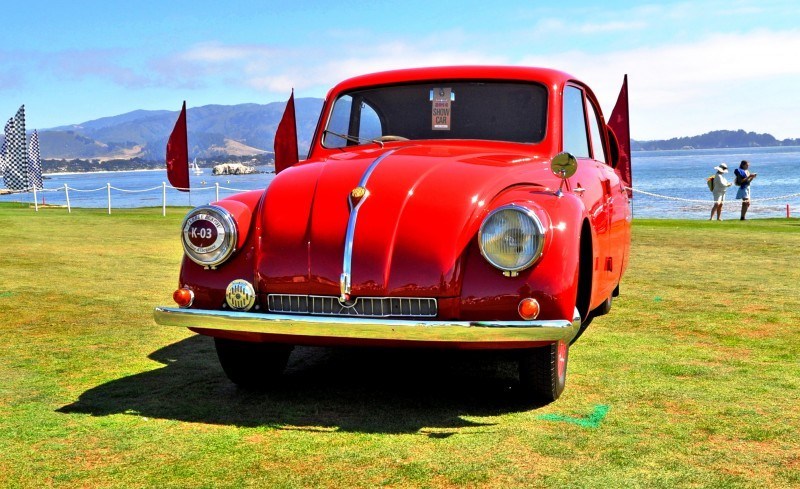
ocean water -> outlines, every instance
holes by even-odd
[[[707,219],[713,202],[704,179],[714,174],[713,167],[724,161],[729,167],[728,181],[733,181],[732,172],[743,158],[750,162],[750,170],[758,174],[751,188],[753,202],[747,216],[754,218],[763,217],[785,217],[787,203],[793,215],[800,215],[800,147],[772,147],[766,148],[660,151],[639,151],[632,154],[632,165],[634,196],[633,203],[634,218],[662,218]],[[45,190],[37,193],[39,203],[66,205],[64,185],[69,187],[70,206],[106,208],[108,204],[107,183],[111,185],[111,204],[112,208],[157,207],[162,206],[162,183],[167,182],[166,171],[161,170],[66,174],[51,174],[44,182]],[[166,188],[166,201],[169,206],[192,206],[204,204],[217,199],[217,184],[220,198],[242,191],[265,188],[274,177],[265,167],[258,169],[266,173],[232,176],[212,176],[208,167],[201,176],[190,175],[192,191],[188,193]],[[741,203],[735,199],[737,187],[732,186],[726,195],[727,202],[723,209],[723,218],[737,218]],[[0,196],[0,201],[20,201],[33,203],[33,193]],[[653,196],[641,192],[657,194]]]
[[[70,207],[106,208],[108,204],[108,183],[112,187],[110,191],[112,212],[114,208],[153,207],[161,207],[165,196],[167,206],[194,206],[206,204],[217,199],[217,192],[220,199],[247,190],[264,189],[275,175],[267,172],[273,168],[257,167],[258,173],[243,175],[211,175],[211,168],[203,168],[204,173],[200,175],[190,174],[190,192],[183,192],[171,188],[165,170],[153,170],[81,173],[57,173],[45,175],[44,189],[37,191],[38,202],[53,205],[66,205],[65,183],[69,188],[68,193]],[[20,201],[33,203],[33,194],[29,193],[0,196],[0,201]],[[162,185],[166,183],[167,188],[165,193]]]
[[[734,148],[703,150],[650,151],[632,152],[632,185],[634,189],[633,210],[634,217],[708,219],[712,204],[712,195],[705,182],[706,178],[715,174],[713,167],[723,162],[727,163],[730,172],[725,177],[732,183],[734,179],[733,171],[743,159],[750,163],[750,171],[759,174],[751,186],[751,205],[747,217],[785,217],[787,203],[793,216],[800,216],[800,147],[769,147],[765,148]],[[728,191],[723,209],[723,218],[738,218],[742,202],[735,199],[737,188],[734,184]],[[655,197],[640,193],[635,190],[657,194],[661,197]]]

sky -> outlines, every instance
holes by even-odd
[[[649,3],[610,0],[546,2],[494,0],[446,2],[316,1],[155,1],[119,2],[80,0],[6,3],[0,33],[0,120],[10,117],[25,103],[28,130],[72,124],[140,109],[178,110],[185,99],[189,108],[211,104],[266,103],[286,100],[294,87],[296,97],[324,97],[330,87],[348,77],[387,69],[460,64],[541,66],[563,70],[588,84],[598,97],[606,117],[611,112],[625,73],[629,78],[632,138],[639,140],[666,139],[722,129],[769,133],[780,139],[800,137],[800,5],[797,1],[703,0]]]

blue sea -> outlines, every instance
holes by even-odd
[[[69,203],[71,207],[83,207],[104,208],[108,207],[109,189],[106,187],[111,186],[110,192],[112,212],[114,208],[153,207],[161,207],[166,196],[166,206],[197,206],[244,191],[265,188],[274,177],[273,173],[268,173],[273,167],[257,167],[258,173],[243,175],[211,175],[212,168],[203,168],[203,175],[190,174],[190,192],[183,192],[171,188],[165,170],[141,170],[133,171],[45,174],[44,190],[37,190],[37,202],[52,205],[67,205],[64,185],[68,186]],[[0,196],[0,201],[20,201],[33,203],[33,194],[29,193]]]
[[[632,152],[632,176],[634,192],[633,207],[634,217],[708,219],[712,203],[711,193],[706,184],[706,178],[715,174],[714,167],[723,162],[729,166],[729,172],[726,177],[731,183],[734,179],[733,171],[743,159],[750,163],[749,171],[759,174],[751,186],[751,204],[747,217],[785,217],[787,203],[794,218],[800,215],[800,147],[770,147],[765,148],[735,148],[700,150],[650,151]],[[730,186],[723,209],[723,218],[738,218],[741,206],[735,198],[738,187]],[[637,192],[636,190],[660,195],[656,197]]]
[[[732,170],[744,159],[750,161],[750,170],[758,174],[751,188],[753,202],[748,217],[785,217],[788,203],[793,216],[800,214],[800,147],[771,147],[730,149],[660,151],[637,151],[632,154],[633,186],[634,190],[633,209],[634,218],[662,218],[707,219],[711,208],[711,196],[704,179],[714,174],[713,167],[724,161],[730,167],[729,180],[733,181]],[[167,181],[165,170],[64,174],[51,174],[44,182],[45,190],[37,193],[39,203],[66,205],[64,185],[69,186],[69,198],[71,207],[91,207],[106,208],[108,204],[108,183],[111,187],[111,209],[137,207],[160,207],[162,203],[162,184]],[[224,197],[241,191],[265,188],[274,176],[266,167],[258,169],[266,173],[226,176],[211,176],[211,168],[205,168],[203,176],[190,175],[192,192],[188,193],[166,188],[166,202],[168,206],[194,206],[209,203],[218,197]],[[740,206],[735,197],[737,187],[733,186],[728,192],[722,218],[737,219]],[[0,196],[0,201],[20,201],[33,203],[33,193]]]

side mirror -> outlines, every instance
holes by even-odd
[[[568,152],[562,152],[553,157],[550,167],[553,174],[557,177],[561,179],[561,183],[555,195],[562,196],[562,189],[565,181],[576,173],[578,164],[576,158]]]
[[[610,163],[612,168],[616,169],[620,161],[620,151],[619,142],[616,135],[612,129],[607,125],[606,127],[608,135],[609,146],[610,154]]]

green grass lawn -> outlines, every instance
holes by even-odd
[[[180,261],[179,224],[186,209],[141,209],[124,211],[45,209],[37,213],[24,206],[2,205],[0,217],[0,487],[216,487],[387,486],[602,487],[800,487],[800,220],[717,221],[635,220],[631,264],[610,315],[597,319],[571,350],[567,389],[559,401],[535,410],[515,402],[513,369],[503,358],[487,354],[297,348],[293,354],[284,382],[273,394],[247,393],[229,383],[218,365],[211,341],[182,329],[159,327],[152,322],[152,306],[171,303]]]

